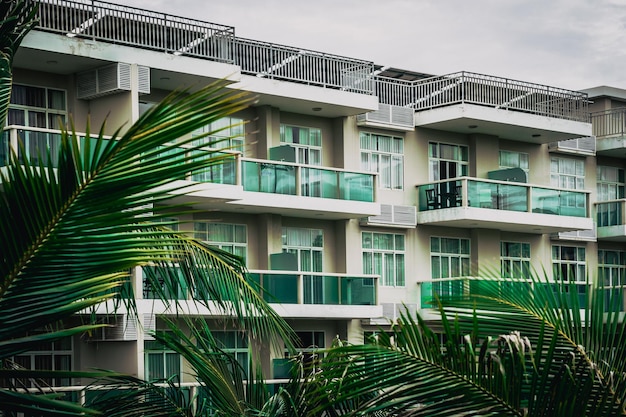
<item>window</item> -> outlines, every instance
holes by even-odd
[[[194,141],[192,145],[196,146],[205,145],[212,148],[233,150],[243,152],[244,150],[245,136],[244,119],[235,117],[224,117],[192,132],[192,137],[194,137],[211,133],[210,136],[203,137]]]
[[[585,168],[583,159],[576,159],[557,157],[551,157],[551,185],[555,187],[567,189],[576,189],[580,190],[584,189]]]
[[[145,377],[147,381],[152,381],[166,379],[178,375],[180,376],[182,359],[180,354],[170,350],[156,340],[145,340],[144,343],[145,369]]]
[[[73,344],[71,337],[67,337],[53,342],[43,342],[33,350],[17,355],[12,358],[15,367],[31,370],[72,371]],[[43,378],[44,385],[55,386],[70,386],[72,381],[68,378]],[[21,380],[18,382],[25,387],[36,387],[41,385],[41,381]]]
[[[403,157],[403,139],[399,137],[395,137],[364,132],[360,132],[361,169],[365,171],[379,173],[379,179],[378,183],[380,188],[391,189],[403,189],[403,172],[404,168]]]
[[[322,272],[323,264],[323,231],[319,229],[296,228],[288,227],[283,227],[282,232],[282,252],[291,253],[295,255],[297,259],[298,271]]]
[[[219,349],[233,356],[234,358],[245,372],[246,376],[249,375],[249,366],[248,339],[245,333],[234,331],[219,331],[213,330],[211,333]]]
[[[405,286],[405,240],[404,235],[399,234],[362,232],[363,268],[363,273],[379,275],[383,286],[390,286],[401,287]]]
[[[585,249],[584,247],[554,245],[552,248],[552,255],[553,273],[555,280],[565,283],[573,282],[580,283],[586,283],[586,272]]]
[[[7,116],[7,125],[14,125],[52,129],[58,129],[65,124],[67,115],[66,92],[62,90],[33,86],[14,84],[12,88],[11,98]],[[57,154],[60,146],[60,135],[55,133],[25,130],[21,138],[24,142],[24,150],[33,164],[47,163],[47,155],[48,149],[52,155]],[[18,149],[18,156],[21,161],[24,157],[23,149]]]
[[[298,339],[297,348],[298,353],[302,355],[305,367],[318,357],[322,357],[324,355],[316,351],[325,348],[325,333],[322,331],[296,331],[296,335]],[[285,350],[285,358],[291,357],[290,356],[289,352]]]
[[[626,252],[618,250],[598,250],[598,278],[606,288],[605,311],[625,311],[624,301],[626,300]]]
[[[530,278],[530,244],[522,242],[503,242],[501,244],[501,252],[500,256],[501,264],[501,276],[504,278],[521,278],[523,279]]]
[[[500,169],[513,168],[520,168],[528,174],[529,170],[529,157],[528,153],[517,152],[513,151],[499,150],[499,165]]]
[[[449,295],[462,295],[463,291],[463,284],[458,280],[444,280],[448,278],[466,277],[470,275],[470,243],[469,239],[450,238],[438,237],[431,237],[431,275],[433,279],[433,291],[440,296]]]
[[[308,127],[304,127],[280,124],[280,142],[293,146],[296,150],[296,163],[312,165],[322,165],[322,144],[321,129]]]
[[[597,166],[597,201],[606,201],[624,198],[625,180],[624,169],[608,166]]]
[[[247,225],[235,224],[219,223],[208,221],[196,221],[194,224],[194,238],[205,242],[210,245],[215,246],[241,258],[245,260],[247,256]]]
[[[626,286],[626,252],[618,250],[598,250],[598,276],[602,281],[605,286],[610,287]]]
[[[467,146],[430,142],[429,145],[429,180],[434,181],[460,177],[468,175],[469,163],[469,151]]]
[[[205,145],[210,148],[215,149],[224,149],[230,151],[238,151],[243,153],[244,149],[245,139],[244,123],[243,119],[234,117],[225,117],[192,132],[192,137],[203,135],[211,132],[211,134],[195,140],[191,143],[195,146]],[[193,173],[192,178],[193,181],[205,182],[234,185],[236,181],[236,160],[234,158],[226,158],[202,170]],[[193,153],[202,159],[207,153],[201,150],[197,150]],[[216,157],[221,154],[213,152],[208,152],[208,158]]]

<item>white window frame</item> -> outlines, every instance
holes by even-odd
[[[364,274],[373,274],[380,275],[380,285],[387,287],[406,287],[406,239],[404,234],[385,233],[373,232],[362,232],[361,247],[362,245],[362,266]],[[387,242],[391,242],[391,248],[381,248],[376,242],[380,242],[382,237]]]
[[[603,280],[603,284],[607,287],[626,287],[626,251],[620,250],[598,249],[598,278]],[[616,258],[618,262],[611,262],[607,260],[608,253],[612,254],[612,258]]]
[[[526,242],[500,241],[501,278],[507,278],[526,279],[530,278],[531,264],[531,257],[530,253],[531,247],[530,243]],[[518,254],[511,254],[511,248],[515,246],[519,246],[518,250]],[[507,271],[510,273],[505,273]]]
[[[211,133],[211,135],[193,141],[192,144],[195,146],[205,145],[208,149],[222,149],[232,151],[244,152],[245,138],[245,128],[244,119],[240,117],[230,116],[226,116],[195,130],[191,135],[194,137]]]
[[[586,248],[581,246],[559,245],[552,245],[552,252],[551,259],[553,270],[553,277],[555,282],[564,283],[568,283],[573,282],[579,284],[585,284],[587,276],[586,255]],[[565,276],[562,275],[565,271]]]
[[[155,344],[159,342],[153,340],[144,340],[144,367],[145,379],[148,381],[159,380],[163,378],[167,379],[177,374],[182,379],[183,365],[183,359],[180,354],[163,346],[162,348],[146,348],[147,345],[152,343]],[[150,370],[150,361],[151,363],[150,355],[159,356],[162,362],[164,375],[161,377],[154,377],[149,374]],[[169,355],[173,355],[177,356],[178,362],[178,372],[174,373],[171,369],[168,369],[168,363],[167,356]]]
[[[431,276],[433,280],[433,290],[440,295],[448,295],[452,294],[459,295],[458,293],[463,291],[464,285],[457,280],[448,280],[448,278],[461,278],[470,276],[471,272],[471,243],[469,239],[463,238],[447,237],[431,236],[430,241]],[[444,246],[448,247],[447,241],[457,241],[456,245],[458,249],[454,252],[444,249]],[[447,265],[447,277],[445,273],[444,264]],[[457,267],[453,267],[456,260]],[[459,269],[456,272],[452,269]]]
[[[296,255],[297,261],[298,271],[305,272],[322,272],[323,268],[324,234],[322,229],[303,228],[295,227],[282,227],[282,251]],[[319,263],[315,263],[316,255],[319,256]],[[310,268],[306,267],[305,258],[308,258],[308,264]],[[296,238],[294,242],[291,238],[300,235],[300,238]]]
[[[194,238],[204,242],[209,245],[217,247],[234,255],[242,257],[245,261],[247,258],[247,224],[224,223],[209,221],[194,220],[193,224],[194,230]],[[230,229],[231,240],[217,239],[218,230],[211,230],[218,227]],[[238,236],[243,236],[243,239],[237,239]],[[199,230],[201,228],[204,230]]]
[[[288,144],[296,149],[296,163],[317,166],[322,166],[322,134],[321,129],[312,127],[302,126],[287,124],[280,124],[280,142],[284,144]],[[291,134],[287,133],[291,130]]]
[[[626,185],[625,178],[625,173],[623,168],[609,166],[597,165],[597,201],[609,201],[624,198]]]
[[[465,145],[441,142],[436,142],[430,141],[428,150],[429,160],[429,181],[435,181],[452,178],[442,178],[440,170],[439,171],[440,162],[455,163],[457,174],[455,178],[466,176],[469,174],[469,147]],[[443,152],[444,147],[449,148],[453,151],[453,157],[447,157],[447,155],[442,155],[447,152]]]
[[[66,337],[61,341],[43,342],[50,345],[50,349],[33,350],[21,353],[19,355],[15,355],[12,359],[15,363],[21,365],[26,369],[33,370],[72,371],[74,368],[74,341],[72,337]],[[64,386],[68,386],[72,385],[72,381],[67,378],[52,378],[46,382],[52,386],[57,387]],[[56,359],[59,357],[69,357],[69,369],[56,369]],[[37,357],[50,357],[51,369],[37,367]],[[67,349],[55,348],[56,344],[69,342],[70,347]],[[26,383],[29,388],[34,386],[33,381],[30,380]],[[28,358],[29,365],[27,366],[23,363],[25,358]]]
[[[378,173],[378,187],[383,189],[402,190],[404,187],[404,139],[401,137],[363,132],[359,132],[360,146],[361,169],[365,171]]]
[[[499,169],[515,168],[519,168],[523,170],[528,176],[529,172],[529,154],[524,152],[513,151],[505,150],[499,150]],[[511,163],[511,158],[516,159],[516,163]]]
[[[584,185],[585,175],[585,160],[574,158],[568,158],[556,156],[551,156],[550,163],[550,178],[551,186],[564,189],[582,190],[586,187]]]

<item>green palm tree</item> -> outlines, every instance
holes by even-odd
[[[513,281],[514,291],[506,291],[501,280],[491,279],[464,282],[468,295],[456,298],[449,297],[439,300],[441,320],[428,323],[418,314],[415,318],[405,313],[389,332],[382,332],[369,344],[339,348],[331,351],[322,365],[322,377],[333,385],[315,393],[326,398],[326,404],[371,396],[368,400],[359,402],[350,415],[372,415],[380,411],[396,416],[625,416],[626,384],[626,328],[620,308],[623,294],[597,286],[585,286],[585,294],[575,285],[556,285],[547,280],[534,277],[528,281]]]
[[[93,330],[96,326],[91,324],[57,329],[68,317],[113,300],[125,303],[128,310],[134,311],[133,297],[118,297],[122,290],[128,289],[128,270],[137,266],[151,265],[167,275],[175,264],[180,269],[189,288],[202,288],[200,302],[212,300],[225,312],[238,319],[238,326],[256,338],[290,340],[291,331],[282,319],[260,298],[255,288],[248,284],[242,262],[161,225],[163,218],[172,216],[171,207],[162,204],[175,192],[185,192],[172,187],[172,180],[185,178],[188,174],[223,161],[223,153],[203,153],[200,158],[191,140],[180,140],[198,128],[242,109],[253,101],[243,93],[226,89],[222,81],[194,93],[182,92],[174,93],[143,116],[124,133],[116,132],[112,138],[104,138],[103,129],[96,135],[86,132],[86,139],[71,132],[63,132],[58,155],[45,154],[36,167],[13,152],[8,165],[1,173],[0,214],[0,277],[0,361],[6,365],[12,356],[30,349],[40,343]],[[78,415],[83,411],[53,403],[47,397],[27,395],[10,385],[0,390],[0,410],[21,410],[34,406],[61,415]],[[19,381],[25,378],[50,377],[50,373],[19,370],[4,366],[0,371],[0,381]],[[32,333],[37,329],[56,329],[43,333]],[[103,373],[94,373],[92,377],[102,377]],[[77,375],[87,379],[89,373]]]

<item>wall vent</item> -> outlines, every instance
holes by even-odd
[[[561,141],[555,142],[551,142],[548,147],[549,151],[554,152],[558,152],[574,154],[588,155],[592,155],[592,156],[596,154],[596,136],[590,136],[588,137],[584,137]]]
[[[597,241],[596,230],[594,229],[590,229],[588,230],[582,230],[563,232],[556,233],[551,235],[551,240],[561,240],[584,241],[589,241],[593,242]]]
[[[417,226],[416,206],[411,206],[395,205],[381,204],[381,214],[376,216],[371,216],[360,219],[360,224],[366,226],[386,226],[404,228],[411,228]]]
[[[357,115],[357,124],[359,125],[375,127],[384,127],[392,129],[407,131],[414,130],[415,125],[414,120],[414,109],[407,107],[396,106],[379,103],[379,110]]]
[[[110,315],[101,317],[98,321],[98,324],[106,324],[107,326],[94,330],[93,334],[89,337],[89,341],[137,341],[137,322],[134,318],[130,318],[125,314],[122,315]]]
[[[131,65],[124,63],[116,63],[91,70],[83,72],[77,74],[77,98],[82,99],[92,99],[103,96],[131,90]],[[150,94],[150,68],[145,66],[138,66],[138,89],[140,94]]]

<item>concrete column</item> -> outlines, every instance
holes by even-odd
[[[499,277],[501,272],[500,261],[500,231],[492,229],[471,229],[471,275],[478,277],[492,277],[495,273]]]

